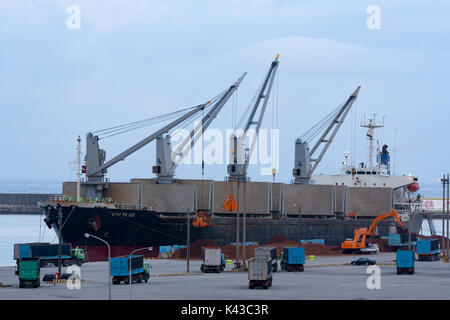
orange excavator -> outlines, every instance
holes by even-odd
[[[366,237],[375,236],[376,228],[377,223],[389,217],[393,216],[398,223],[401,227],[405,227],[404,223],[401,220],[398,214],[395,209],[390,210],[392,211],[388,211],[376,217],[369,228],[360,228],[354,230],[354,240],[350,239],[346,240],[341,244],[341,249],[342,247],[344,253],[349,252],[359,251],[361,249],[366,247]]]

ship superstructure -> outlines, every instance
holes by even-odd
[[[395,189],[407,186],[410,191],[417,191],[419,187],[417,177],[410,175],[405,175],[399,176],[391,174],[390,165],[390,157],[388,149],[388,145],[383,145],[380,149],[380,144],[375,138],[375,129],[384,127],[384,121],[381,123],[377,122],[375,113],[370,119],[365,119],[361,122],[360,126],[367,129],[366,136],[368,140],[368,164],[361,162],[356,166],[349,164],[349,152],[344,153],[345,160],[339,174],[317,174],[312,176],[311,183],[316,184],[324,184],[341,185],[357,187],[370,187],[391,188]],[[373,162],[374,156],[374,149],[375,140],[377,144],[376,153],[376,163]]]

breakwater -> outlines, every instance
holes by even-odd
[[[37,203],[39,201],[47,201],[60,195],[58,194],[0,194],[0,214],[40,214],[41,211]]]

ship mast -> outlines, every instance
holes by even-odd
[[[366,134],[369,140],[369,167],[370,169],[374,168],[373,163],[374,139],[374,131],[375,129],[384,127],[384,117],[383,119],[383,123],[377,123],[376,120],[376,114],[374,113],[371,118],[370,118],[366,120],[366,118],[361,122],[360,127],[367,128],[368,130]]]
[[[77,202],[80,202],[80,198],[81,174],[81,140],[80,136],[78,136],[77,141],[77,197],[76,195]]]

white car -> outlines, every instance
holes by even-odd
[[[360,251],[362,253],[374,254],[378,254],[379,252],[379,248],[377,244],[370,244],[369,242],[365,248],[361,248]]]

